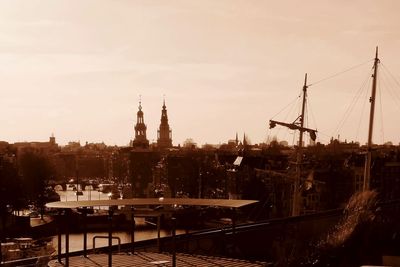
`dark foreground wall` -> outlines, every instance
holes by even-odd
[[[178,236],[176,242],[176,247],[178,251],[195,254],[220,255],[251,260],[258,260],[272,263],[277,266],[360,266],[364,264],[373,265],[382,265],[382,255],[400,255],[400,202],[394,202],[376,205],[368,216],[357,214],[353,210],[350,214],[343,210],[336,210],[310,215],[239,225],[235,229],[231,228],[200,232]],[[163,250],[171,251],[173,246],[171,239],[163,239]]]
[[[177,250],[183,252],[196,254],[219,255],[254,260],[258,260],[270,262],[276,262],[282,259],[288,260],[299,257],[298,253],[303,254],[308,248],[309,244],[316,243],[326,234],[327,230],[333,227],[339,220],[342,214],[341,210],[336,210],[318,214],[289,218],[265,221],[256,223],[244,224],[239,225],[234,228],[219,229],[210,231],[203,231],[186,235],[182,235],[177,238]],[[165,245],[164,249],[171,250],[171,245]]]
[[[400,246],[400,202],[383,203],[368,207],[368,212],[360,212],[358,207],[354,210],[334,210],[315,214],[237,225],[234,229],[230,226],[223,228],[196,232],[177,236],[175,240],[176,251],[194,254],[225,256],[250,260],[258,260],[271,263],[276,266],[360,266],[364,264],[375,265],[382,265],[382,255],[398,255]],[[139,250],[158,251],[157,240],[148,240],[135,243],[135,249]],[[160,244],[161,251],[173,252],[174,243],[172,238],[162,238]],[[126,244],[122,247],[129,250],[132,245]]]

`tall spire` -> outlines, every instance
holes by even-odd
[[[236,131],[236,137],[235,139],[236,147],[239,143],[238,134]]]
[[[165,95],[163,95],[163,109],[166,108],[165,101]]]
[[[146,133],[147,127],[144,122],[144,114],[142,110],[141,100],[141,96],[139,96],[139,105],[137,115],[137,122],[134,128],[135,130],[135,138],[132,143],[133,147],[149,148],[149,141],[147,140]]]
[[[165,103],[165,94],[164,96],[162,110],[161,117],[161,121],[158,133],[157,143],[159,148],[163,149],[172,147],[172,132],[169,126],[168,122],[168,118],[167,111]]]

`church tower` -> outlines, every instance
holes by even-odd
[[[159,148],[168,148],[172,147],[172,131],[171,131],[169,126],[168,121],[167,111],[165,103],[165,99],[164,99],[162,108],[161,121],[160,126],[158,131],[157,144]]]
[[[132,143],[132,146],[138,148],[138,147],[143,148],[148,148],[149,146],[149,142],[146,137],[146,133],[147,127],[144,122],[144,114],[142,110],[141,101],[140,99],[139,104],[139,109],[137,113],[137,122],[134,128],[135,130],[135,138]]]

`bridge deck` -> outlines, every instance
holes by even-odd
[[[132,266],[143,267],[172,266],[172,258],[171,254],[147,252],[137,252],[133,255],[123,254],[115,254],[112,258],[112,266],[119,267],[125,267]],[[196,266],[203,267],[221,266],[232,267],[247,267],[266,266],[265,263],[259,262],[253,262],[229,258],[215,257],[195,255],[183,254],[179,253],[176,257],[176,267]],[[108,254],[92,254],[86,258],[82,256],[69,257],[69,266],[74,267],[89,267],[108,266]],[[65,266],[56,260],[51,260],[48,265],[50,267],[60,267]]]

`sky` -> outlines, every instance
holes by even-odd
[[[11,143],[22,141],[47,141],[52,133],[59,144],[64,145],[71,141],[104,142],[109,145],[126,146],[133,138],[139,99],[141,98],[149,142],[156,141],[164,96],[165,98],[174,145],[182,144],[189,137],[199,144],[220,144],[245,134],[254,145],[275,138],[293,143],[297,135],[281,127],[269,130],[268,123],[270,119],[293,122],[298,115],[298,102],[304,81],[304,74],[308,73],[308,90],[307,126],[318,130],[318,142],[327,143],[332,137],[344,140],[366,142],[370,87],[362,84],[370,72],[375,54],[375,47],[379,45],[379,58],[387,71],[384,82],[379,82],[374,135],[374,143],[391,141],[397,145],[400,141],[398,115],[400,111],[400,33],[399,0],[298,0],[265,1],[257,0],[79,0],[0,0],[0,139]],[[359,67],[330,79],[319,81],[358,65]],[[360,89],[366,90],[359,94],[361,101],[353,102]]]

